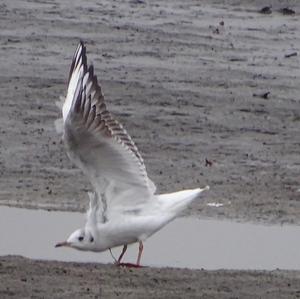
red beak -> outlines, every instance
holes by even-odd
[[[60,247],[66,247],[71,246],[69,245],[71,244],[66,241],[58,243],[55,245],[55,248]]]

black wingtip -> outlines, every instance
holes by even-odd
[[[91,77],[95,76],[94,75],[94,69],[93,64],[90,64],[88,68],[88,72],[89,72]]]
[[[80,46],[85,49],[85,45],[83,40],[81,38],[79,41],[79,46]]]
[[[85,48],[84,42],[80,39],[80,40],[77,47],[75,52],[73,56],[72,62],[69,73],[68,82],[67,80],[68,84],[69,84],[73,71],[77,64],[75,64],[79,61],[77,58],[79,52],[80,52],[81,60],[82,58],[82,63],[84,68],[84,72],[86,71],[87,67],[86,46]]]

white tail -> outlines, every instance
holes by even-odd
[[[209,186],[204,187],[206,188],[201,188],[186,190],[181,191],[167,194],[158,195],[157,198],[166,211],[177,214],[181,212],[185,208],[196,198],[204,191],[209,190]]]

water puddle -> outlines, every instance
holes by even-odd
[[[238,223],[228,221],[208,220],[203,220],[188,218],[180,218],[172,222],[145,242],[142,260],[143,265],[214,269],[224,268],[229,269],[300,269],[300,226],[272,226]],[[112,259],[109,252],[99,253],[82,252],[66,248],[54,248],[55,243],[66,239],[69,234],[84,224],[84,215],[79,213],[52,212],[4,207],[0,207],[0,255],[14,254],[21,255],[34,259],[41,259],[67,261],[111,263]],[[137,244],[132,244],[129,249],[123,261],[130,262],[135,262],[137,254]],[[121,248],[117,248],[112,251],[118,256]]]

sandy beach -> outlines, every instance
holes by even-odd
[[[67,158],[60,134],[54,128],[62,114],[55,103],[65,94],[67,77],[72,56],[80,38],[86,43],[89,60],[93,63],[110,110],[121,121],[136,143],[144,158],[149,175],[156,184],[160,193],[208,185],[212,188],[203,199],[194,202],[186,212],[184,217],[217,218],[256,222],[299,225],[300,203],[300,113],[299,104],[300,4],[295,1],[248,1],[244,0],[186,1],[83,1],[4,0],[1,4],[0,62],[1,120],[0,157],[0,205],[53,210],[84,211],[88,204],[86,192],[92,189],[85,177]],[[300,275],[298,271],[220,271],[165,269],[119,269],[111,265],[66,263],[28,260],[21,257],[10,256],[0,258],[0,298],[34,297],[39,298],[111,298],[127,296],[131,298],[295,298],[300,296]],[[271,4],[271,13],[260,13],[261,8]],[[282,8],[292,8],[296,14],[287,14]],[[207,203],[222,203],[221,207],[208,206]]]

